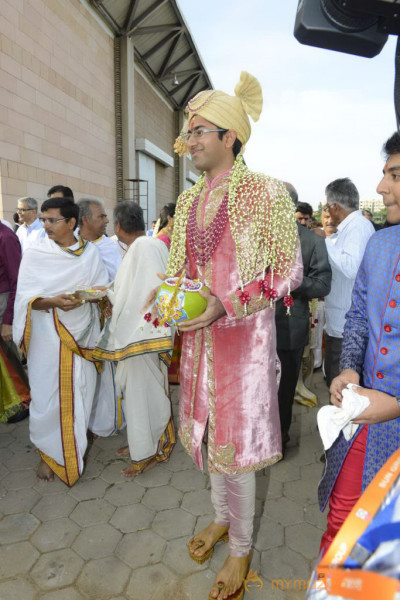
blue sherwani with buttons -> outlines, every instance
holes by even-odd
[[[340,370],[352,369],[360,373],[363,387],[380,390],[392,396],[400,396],[400,226],[393,226],[377,232],[369,239],[353,290],[351,307],[346,316]],[[362,487],[363,491],[392,454],[400,445],[400,418],[394,420],[369,425],[367,446],[364,466]],[[355,438],[347,442],[342,434],[328,452],[325,471],[319,486],[319,499],[321,510],[325,507],[344,460]]]

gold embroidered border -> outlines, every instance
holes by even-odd
[[[118,361],[135,356],[150,352],[165,352],[172,349],[172,343],[171,336],[163,338],[143,340],[143,341],[133,343],[120,350],[114,351],[106,350],[100,347],[96,347],[92,353],[93,359],[112,361]]]
[[[233,292],[228,296],[231,301],[233,309],[235,313],[235,318],[239,319],[252,314],[259,311],[264,309],[270,306],[270,300],[264,297],[261,298],[256,296],[252,296],[249,303],[247,305],[247,315],[245,311],[245,306],[241,304],[238,296]]]
[[[179,436],[185,449],[191,457],[192,455],[192,436],[194,416],[194,406],[198,373],[199,369],[203,334],[203,330],[200,329],[195,332],[194,347],[193,370],[193,375],[190,402],[190,409],[189,424],[180,423]]]
[[[161,462],[167,461],[176,443],[175,429],[173,424],[172,417],[171,417],[165,429],[160,438],[156,454],[139,461],[131,461],[131,465],[138,474],[142,472],[148,464],[152,462],[152,461]]]
[[[207,379],[208,385],[209,407],[208,430],[208,442],[207,446],[208,452],[208,465],[214,464],[216,459],[215,454],[216,451],[215,446],[215,432],[216,418],[215,395],[215,384],[214,361],[213,341],[212,338],[211,326],[204,328],[204,334],[207,362]]]
[[[187,453],[191,456],[192,456],[191,448],[192,444],[192,438],[190,425],[182,424],[181,423],[179,430],[179,437],[184,448]]]
[[[232,466],[216,463],[208,462],[209,471],[215,473],[220,473],[228,475],[248,473],[258,471],[264,468],[269,467],[280,461],[282,458],[282,454],[278,454],[258,463],[242,467],[238,466]]]
[[[73,352],[60,340],[59,381],[59,397],[60,423],[63,452],[65,466],[60,465],[53,459],[42,452],[40,452],[43,459],[53,471],[64,483],[70,487],[78,480],[80,475],[78,459],[75,442],[74,423],[74,399],[73,358]]]

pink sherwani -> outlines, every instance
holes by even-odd
[[[183,444],[199,468],[203,468],[201,446],[208,424],[208,462],[210,471],[227,474],[242,473],[259,470],[281,459],[281,439],[277,392],[277,370],[276,337],[274,313],[265,297],[261,299],[257,281],[252,282],[245,288],[255,300],[249,304],[247,317],[239,298],[239,278],[235,246],[228,220],[216,250],[204,267],[196,265],[187,242],[187,265],[190,277],[201,279],[224,304],[227,314],[208,327],[192,332],[184,333],[181,363],[180,414],[180,436]],[[216,177],[211,183],[207,178],[201,192],[197,210],[197,221],[199,228],[207,227],[214,217],[217,209],[228,188],[229,172]],[[292,269],[291,289],[296,288],[302,282],[302,265],[300,249]],[[273,285],[280,298],[288,293],[288,283],[275,275]]]

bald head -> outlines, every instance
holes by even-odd
[[[283,182],[295,206],[296,207],[297,207],[298,201],[298,194],[296,190],[292,184],[288,182]]]

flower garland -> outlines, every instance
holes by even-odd
[[[271,288],[273,289],[274,272],[282,278],[289,278],[297,250],[298,236],[295,220],[294,206],[282,183],[263,174],[251,172],[244,164],[242,153],[236,157],[230,178],[228,194],[228,217],[231,233],[235,243],[241,290],[243,295],[245,286],[262,273],[264,281],[268,267],[271,272]],[[204,172],[194,186],[182,193],[178,199],[172,240],[166,274],[170,277],[176,275],[182,268],[186,260],[186,248],[187,226],[190,208],[204,186],[205,175]],[[241,300],[244,304],[248,303],[247,296],[242,295]],[[272,291],[270,297],[272,303],[274,295]]]

